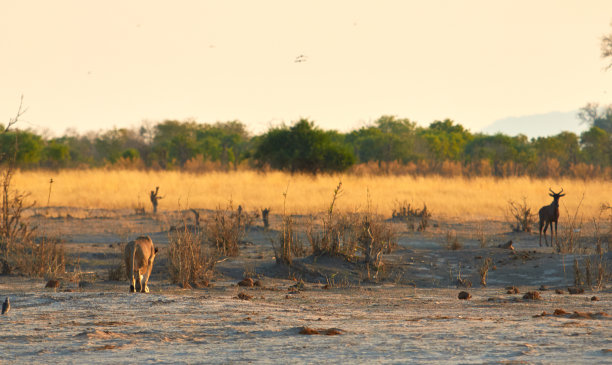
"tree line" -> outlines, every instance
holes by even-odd
[[[590,127],[579,135],[572,132],[562,132],[556,135],[529,139],[525,135],[511,136],[500,134],[473,133],[451,120],[435,121],[425,128],[412,121],[392,116],[383,116],[370,125],[345,133],[332,130],[321,130],[313,121],[302,119],[290,125],[277,126],[260,135],[250,135],[242,122],[234,121],[206,124],[168,120],[154,125],[146,124],[138,128],[124,128],[85,134],[70,133],[56,138],[46,138],[31,130],[12,129],[0,136],[0,156],[12,156],[21,169],[42,168],[58,169],[64,168],[109,167],[152,169],[182,169],[190,171],[231,170],[241,168],[269,169],[311,174],[341,172],[415,174],[518,176],[535,176],[612,177],[612,106],[600,107],[595,104],[587,104],[577,115]]]

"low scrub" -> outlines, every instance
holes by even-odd
[[[512,230],[516,232],[532,232],[532,227],[536,221],[536,215],[532,212],[527,203],[526,198],[522,198],[522,202],[517,202],[512,200],[508,201],[507,215],[508,215],[511,221],[510,225]]]
[[[207,241],[222,255],[227,256],[239,256],[239,244],[245,237],[247,227],[253,223],[253,217],[242,210],[241,206],[235,211],[231,201],[225,209],[218,207],[214,213],[213,217],[208,223],[206,227],[205,233]]]
[[[371,214],[367,214],[362,219],[360,234],[358,238],[360,248],[362,249],[364,256],[364,261],[368,268],[372,267],[377,270],[382,266],[382,253],[390,253],[398,246],[396,233],[389,224]]]
[[[209,281],[212,277],[213,272],[218,256],[218,251],[203,244],[203,239],[202,234],[193,232],[187,229],[172,232],[169,237],[170,241],[169,250],[169,263],[168,265],[171,283],[179,284],[185,288],[192,287],[194,283],[197,285]]]
[[[429,211],[425,202],[422,209],[412,206],[408,201],[398,202],[392,212],[392,219],[405,222],[410,230],[415,231],[425,231],[429,225],[429,221],[432,215],[430,209]]]
[[[62,242],[57,239],[43,237],[36,240],[26,240],[15,243],[12,247],[8,254],[5,265],[9,272],[16,273],[28,276],[41,277],[59,277],[64,275],[66,271],[66,259],[65,250]]]

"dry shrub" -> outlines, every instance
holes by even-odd
[[[35,205],[26,203],[28,195],[13,188],[13,176],[15,171],[14,158],[9,158],[8,163],[3,166],[0,178],[1,193],[0,202],[0,252],[2,256],[2,273],[6,274],[14,271],[23,275],[40,277],[45,276],[57,276],[65,274],[66,260],[64,246],[59,240],[47,237],[41,237],[36,240],[32,237],[34,230],[21,219],[24,210]]]
[[[169,236],[170,241],[169,250],[169,262],[168,266],[170,275],[171,282],[178,284],[185,288],[192,287],[191,283],[199,283],[206,282],[211,278],[214,267],[217,261],[217,253],[212,249],[202,244],[203,240],[201,233],[195,233],[187,229],[172,232]]]
[[[484,248],[488,245],[489,239],[489,238],[485,233],[485,231],[482,224],[480,222],[477,226],[475,234],[476,239],[479,243],[480,248]]]
[[[120,157],[112,163],[107,163],[103,168],[110,170],[127,170],[125,169],[134,170],[145,170],[145,165],[142,159],[138,157],[136,158],[124,157]]]
[[[429,211],[425,202],[422,209],[417,208],[412,206],[409,202],[405,201],[402,202],[396,201],[396,206],[392,212],[392,219],[401,221],[405,222],[410,230],[425,231],[429,224],[429,220],[431,217],[431,211]]]
[[[21,241],[15,244],[9,254],[8,262],[13,271],[29,276],[42,277],[58,277],[66,274],[66,258],[63,243],[58,239],[43,237],[37,240],[27,240]]]
[[[458,237],[455,231],[447,231],[446,236],[446,248],[449,250],[459,250],[463,248],[463,244],[459,241]]]
[[[205,159],[203,155],[198,155],[186,161],[182,168],[182,170],[190,172],[199,172],[197,173],[216,171],[223,171],[228,169],[219,161],[210,161]]]
[[[486,279],[489,269],[492,267],[493,261],[491,258],[487,257],[487,258],[483,259],[480,266],[479,267],[479,273],[481,285],[486,288]]]
[[[580,287],[584,284],[581,271],[578,263],[578,259],[576,258],[574,258],[574,267],[573,265],[574,273],[574,284],[576,287]]]
[[[285,264],[290,266],[292,263],[293,257],[302,257],[306,255],[306,250],[302,242],[299,238],[298,234],[294,229],[294,224],[292,216],[282,216],[282,226],[278,236],[278,247],[272,241],[272,245],[275,253],[276,262]]]
[[[22,221],[22,214],[25,209],[34,206],[34,203],[28,205],[26,202],[28,195],[13,188],[13,184],[14,166],[10,163],[4,167],[1,173],[0,180],[1,191],[0,222],[0,252],[2,252],[5,260],[8,260],[14,245],[21,243],[27,244],[32,238],[33,231],[27,224]]]
[[[334,215],[334,209],[336,201],[342,194],[342,182],[339,182],[333,193],[331,202],[327,212],[322,219],[322,232],[317,231],[312,221],[307,230],[307,235],[312,251],[313,255],[318,256],[324,255],[339,256],[351,255],[352,253],[346,250],[344,246],[344,241],[340,240],[345,232],[346,225]]]
[[[284,193],[283,191],[284,201],[283,205],[282,226],[278,236],[278,248],[272,241],[272,245],[275,252],[276,263],[282,264],[291,265],[294,256],[305,256],[305,251],[303,245],[299,239],[297,234],[294,230],[292,217],[286,213],[286,202],[288,190],[288,186]],[[264,226],[267,227],[267,212],[265,216]],[[267,207],[265,210],[262,210],[262,217],[264,211],[270,212]]]
[[[124,244],[118,244],[117,247],[118,259],[114,261],[112,265],[107,271],[107,280],[112,281],[122,281],[127,279],[126,275],[125,260],[123,259],[124,249]]]
[[[600,169],[596,166],[583,163],[579,163],[575,164],[571,164],[569,168],[569,175],[573,177],[573,178],[585,180],[585,181],[594,179],[595,178],[601,176]]]
[[[379,217],[372,214],[366,214],[362,219],[358,238],[359,246],[363,252],[364,256],[364,260],[369,272],[369,268],[372,267],[377,270],[382,266],[382,253],[390,253],[398,246],[396,233],[392,228],[392,226],[385,222]]]
[[[457,176],[462,176],[463,174],[463,166],[461,162],[455,161],[444,161],[439,168],[439,174],[442,176],[452,177]]]
[[[239,256],[239,251],[238,244],[242,241],[246,234],[246,228],[252,223],[253,219],[250,215],[244,212],[241,207],[234,212],[231,200],[225,209],[218,207],[215,211],[213,218],[206,226],[206,238],[211,245],[216,248],[219,253],[225,256]]]
[[[531,212],[531,208],[529,208],[524,196],[521,203],[510,200],[508,202],[508,212],[509,217],[514,220],[510,224],[512,230],[516,232],[531,232],[532,226],[536,222],[535,214]]]
[[[595,285],[598,290],[601,290],[612,276],[609,269],[605,255],[605,250],[609,251],[612,243],[612,207],[607,204],[603,204],[600,210],[600,214],[599,219],[593,219],[595,246],[595,253],[589,258],[585,258],[585,275],[589,286]],[[609,227],[607,232],[602,232],[600,219],[606,219],[605,214],[609,214],[607,218]]]
[[[583,222],[582,217],[580,214],[580,210],[584,197],[584,192],[579,202],[572,215],[566,206],[565,209],[565,215],[566,219],[563,220],[561,239],[560,240],[555,236],[556,239],[553,245],[558,253],[576,253],[581,251],[582,233],[582,228]],[[552,227],[548,227],[552,230]]]
[[[500,162],[495,165],[496,175],[506,178],[508,177],[519,176],[523,175],[524,169],[521,165],[518,164],[513,161],[508,161],[504,162]]]
[[[554,158],[546,158],[539,161],[537,168],[537,175],[540,177],[552,177],[556,178],[559,177],[561,170],[560,164],[558,160]]]

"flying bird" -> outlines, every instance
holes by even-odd
[[[295,58],[294,62],[297,63],[306,62],[308,58],[306,58],[308,57],[302,54],[301,54]]]
[[[3,315],[9,312],[10,308],[10,306],[9,297],[7,297],[2,306],[2,313]]]

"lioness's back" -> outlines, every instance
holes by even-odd
[[[125,265],[127,277],[132,282],[130,289],[131,291],[138,290],[139,286],[144,291],[148,292],[147,283],[152,269],[153,263],[157,250],[149,236],[139,236],[134,241],[130,241],[126,246],[124,252]],[[144,285],[140,286],[140,282],[144,274],[146,274]],[[137,272],[138,281],[138,285],[135,283],[134,272]]]

